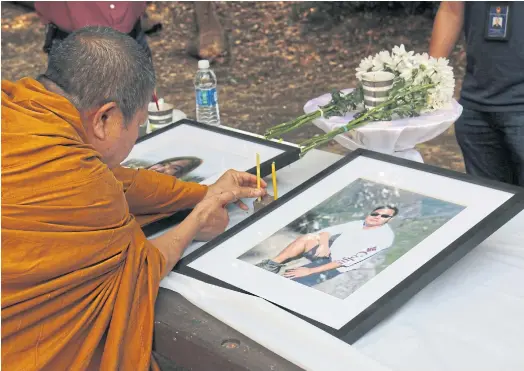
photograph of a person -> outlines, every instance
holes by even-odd
[[[123,163],[121,166],[135,168],[142,168],[155,171],[176,177],[182,180],[186,181],[199,182],[205,179],[204,176],[192,173],[195,170],[203,163],[203,160],[194,156],[183,156],[179,157],[174,157],[152,164],[146,161],[142,160],[133,159]]]
[[[363,179],[359,179],[317,206],[238,258],[268,272],[321,291],[341,299],[345,299],[363,285],[457,215],[464,207],[456,204]]]
[[[298,147],[280,143],[263,140],[246,134],[225,128],[214,127],[189,120],[182,120],[167,126],[163,129],[142,138],[135,144],[127,158],[121,162],[121,166],[139,169],[146,169],[170,175],[187,182],[195,182],[203,184],[212,184],[226,171],[230,169],[241,171],[248,171],[256,167],[256,154],[258,153],[261,160],[263,176],[268,176],[267,164],[272,160],[276,161],[277,170],[298,159],[299,155]]]
[[[497,28],[502,28],[503,24],[503,18],[499,16],[495,16],[497,17],[493,17],[492,26],[492,27]]]

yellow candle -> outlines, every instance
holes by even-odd
[[[272,165],[272,178],[273,186],[274,200],[277,200],[278,196],[278,189],[277,184],[276,173],[275,162],[273,162]]]
[[[257,188],[259,189],[261,188],[260,167],[260,157],[259,153],[256,153],[256,163],[257,181]],[[261,201],[261,197],[259,197],[258,200]]]

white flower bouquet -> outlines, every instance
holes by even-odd
[[[273,127],[267,130],[265,134],[266,139],[279,138],[283,134],[296,129],[320,117],[342,116],[351,111],[357,111],[352,120],[344,126],[323,135],[312,138],[300,143],[302,156],[308,151],[331,140],[336,136],[372,121],[393,120],[399,118],[414,117],[426,112],[434,111],[444,107],[451,103],[453,97],[455,84],[453,70],[447,59],[430,57],[427,53],[416,54],[412,51],[407,52],[402,44],[393,48],[391,52],[383,50],[374,56],[370,56],[362,60],[356,71],[356,76],[359,82],[356,88],[349,94],[344,94],[339,91],[334,91],[330,102],[316,111],[301,116],[291,121]],[[377,72],[391,74],[392,80],[387,84],[374,84],[380,88],[369,88],[364,87],[369,76]],[[364,95],[369,93],[373,96],[382,96],[382,98],[369,98]],[[365,93],[365,89],[375,91]]]

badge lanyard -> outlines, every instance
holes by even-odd
[[[512,6],[511,2],[488,2],[486,10],[485,39],[489,41],[508,41],[510,36],[512,24]]]

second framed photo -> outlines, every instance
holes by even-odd
[[[353,342],[495,231],[523,208],[522,188],[474,178],[466,175],[364,150],[357,150],[249,218],[181,260],[176,269],[182,273],[213,284],[261,297],[285,309],[349,343]]]
[[[212,184],[225,170],[232,169],[256,174],[256,152],[260,155],[261,177],[271,174],[271,168],[273,161],[277,170],[289,165],[300,158],[300,147],[264,139],[225,128],[212,126],[185,119],[140,138],[135,145],[129,156],[120,164],[125,167],[149,169],[174,176],[184,181],[190,181],[205,184]],[[143,228],[147,236],[169,227],[183,219],[188,212],[180,212],[170,217],[159,221]]]

